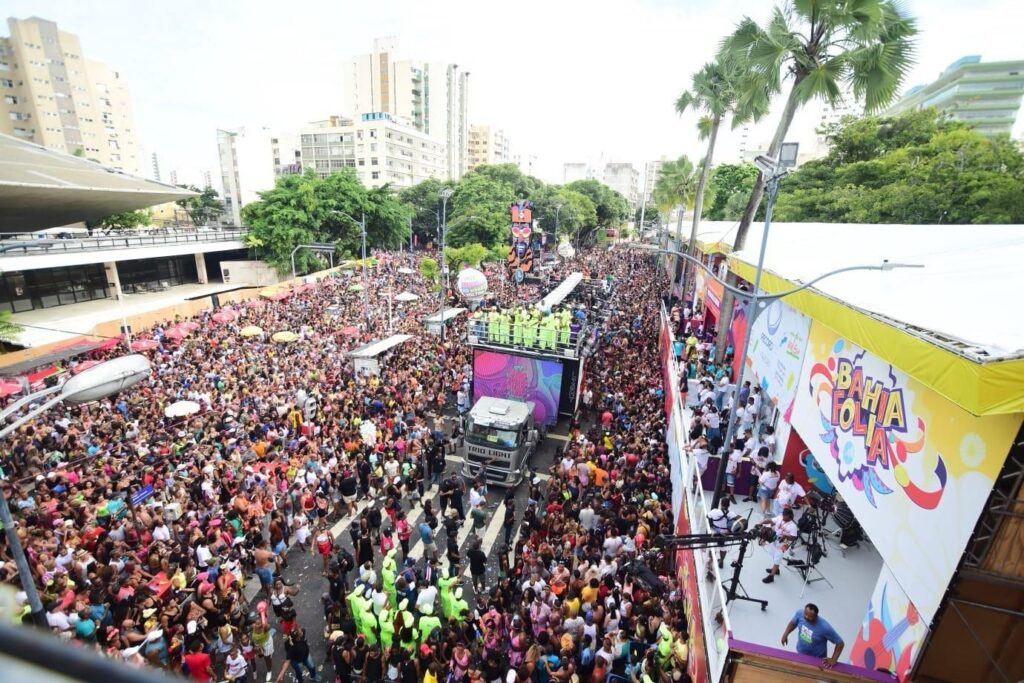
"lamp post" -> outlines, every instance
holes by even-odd
[[[361,231],[362,273],[364,318],[368,330],[370,318],[368,298],[368,293],[369,287],[367,279],[366,261],[367,257],[366,252],[366,242],[367,236],[365,215],[365,211],[361,213],[362,220],[357,220],[349,214],[340,210],[331,210],[327,213],[335,214],[347,218],[359,226]]]
[[[442,207],[440,229],[440,254],[442,281],[440,291],[439,302],[440,334],[443,343],[445,336],[445,324],[444,317],[446,292],[448,283],[448,271],[446,262],[445,247],[447,222],[446,211],[447,201],[453,194],[452,188],[444,188],[439,192],[439,196],[442,201]]]
[[[12,423],[0,431],[0,440],[5,438],[23,425],[59,403],[75,405],[90,403],[115,394],[139,382],[150,374],[152,368],[147,358],[141,355],[134,354],[115,358],[87,369],[58,386],[50,387],[21,398],[0,413],[0,423],[17,413],[22,408],[40,399],[48,399],[40,405],[31,409]],[[15,561],[21,583],[30,607],[32,622],[43,628],[47,628],[46,614],[38,594],[32,574],[15,528],[6,497],[0,487],[0,516],[11,553]]]

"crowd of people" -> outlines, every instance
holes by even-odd
[[[496,570],[490,573],[479,540],[487,482],[465,482],[445,465],[462,429],[450,409],[472,372],[463,320],[444,338],[423,332],[423,318],[436,310],[436,295],[404,255],[380,253],[366,283],[371,311],[349,290],[359,271],[322,281],[278,301],[257,300],[237,306],[235,319],[217,323],[207,311],[190,328],[172,320],[153,328],[152,377],[120,395],[96,404],[55,409],[16,431],[3,455],[4,487],[44,606],[46,625],[59,637],[128,662],[182,673],[195,680],[274,680],[330,677],[339,681],[659,681],[686,680],[688,635],[685,602],[652,539],[673,529],[658,347],[658,297],[664,285],[650,257],[592,250],[558,266],[623,283],[599,328],[581,405],[549,471],[530,480],[526,509],[516,510],[515,491],[504,497],[503,543],[496,548]],[[388,328],[415,335],[384,358],[378,375],[355,373],[344,352],[387,335]],[[319,557],[321,585],[293,584],[289,565],[300,551]],[[535,302],[515,298],[540,294],[495,284],[501,311]],[[298,614],[298,592],[322,593],[322,619]],[[384,311],[385,290],[417,293],[390,322]],[[166,407],[183,399],[200,404],[199,413],[182,418],[165,417]],[[3,579],[17,584],[9,549],[3,541]],[[275,344],[269,337],[281,329],[296,332],[296,342]],[[331,531],[338,519],[346,520],[351,543]],[[147,486],[153,495],[135,506],[129,500]],[[259,326],[265,334],[241,337],[246,326]],[[21,620],[32,618],[23,590]],[[446,563],[434,535],[442,528]],[[473,528],[460,546],[462,524]],[[311,654],[325,643],[323,662]]]

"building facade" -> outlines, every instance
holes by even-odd
[[[300,148],[296,134],[255,126],[227,130],[221,129],[217,131],[218,154],[220,163],[222,195],[224,199],[226,211],[233,225],[241,225],[241,209],[245,204],[258,200],[258,193],[272,188],[279,174],[301,172]],[[207,179],[208,175],[204,173],[202,178]]]
[[[665,160],[664,158],[654,161],[650,161],[645,164],[645,170],[643,183],[644,187],[642,192],[646,205],[651,205],[655,204],[653,196],[654,188]]]
[[[588,163],[580,162],[568,162],[563,164],[563,182],[567,184],[580,180],[590,179],[594,177]]]
[[[139,173],[147,164],[143,161],[136,134],[129,91],[117,70],[101,62],[86,58],[77,35],[59,30],[54,22],[36,17],[25,19],[8,18],[9,37],[0,37],[0,132],[62,152],[78,155],[132,174]]]
[[[913,87],[895,104],[884,113],[890,115],[931,107],[946,113],[953,119],[967,123],[976,130],[987,135],[1010,133],[1016,121],[1024,92],[1024,60],[983,63],[978,55],[964,56],[952,64],[932,83]]]
[[[510,139],[501,129],[494,129],[486,125],[474,125],[469,127],[468,150],[468,171],[478,166],[488,164],[500,164],[513,162],[510,150]]]
[[[623,195],[629,203],[632,210],[636,209],[640,197],[639,182],[639,173],[632,163],[607,163],[604,168],[603,179],[604,184]]]
[[[446,178],[446,147],[442,141],[426,135],[410,124],[399,120],[388,112],[363,113],[357,118],[332,117],[327,120],[313,123],[299,132],[302,169],[313,169],[323,178],[343,168],[353,168],[364,185],[368,187],[377,187],[387,184],[397,187],[408,187],[429,178]]]
[[[469,131],[468,118],[469,94],[469,72],[454,64],[397,59],[398,40],[395,36],[375,39],[372,53],[353,57],[343,66],[344,115],[356,118],[368,113],[388,113],[431,138],[443,141],[446,146],[445,172],[449,178],[457,179],[469,169]]]

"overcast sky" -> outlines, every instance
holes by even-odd
[[[453,62],[471,71],[470,120],[507,129],[516,147],[539,156],[541,178],[560,182],[562,162],[611,160],[635,162],[682,154],[698,157],[704,149],[695,136],[695,116],[678,117],[673,110],[674,98],[689,85],[690,75],[713,56],[717,43],[746,13],[761,21],[773,6],[769,0],[632,0],[518,0],[514,3],[416,0],[350,1],[179,0],[158,3],[127,0],[6,0],[2,6],[9,17],[41,16],[80,36],[85,55],[117,67],[131,88],[139,138],[146,151],[158,153],[165,180],[168,169],[178,169],[180,180],[198,181],[203,169],[218,177],[215,129],[243,125],[295,126],[342,111],[340,63],[349,56],[369,52],[375,36],[399,35],[402,58]],[[1020,41],[1024,4],[1021,0],[910,0],[906,4],[919,19],[918,62],[906,85],[930,81],[959,56],[980,53],[986,61],[1024,57]],[[716,161],[735,161],[740,132],[724,132]],[[788,140],[812,136],[815,117],[811,112],[796,121]],[[754,146],[768,140],[777,120],[775,112],[750,135]]]

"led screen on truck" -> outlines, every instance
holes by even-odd
[[[561,362],[475,349],[473,371],[473,402],[484,396],[534,402],[534,417],[537,424],[553,425],[557,423],[562,379],[562,366]]]

